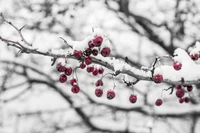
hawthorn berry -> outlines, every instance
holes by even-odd
[[[159,74],[157,74],[153,76],[153,81],[156,83],[161,83],[163,80],[163,76]]]
[[[87,69],[88,74],[89,73],[94,71],[94,66],[88,66]]]
[[[100,79],[96,81],[95,85],[98,87],[99,86],[103,86],[103,83],[102,79]]]
[[[93,55],[96,56],[98,55],[98,50],[97,49],[93,49],[92,52]]]
[[[178,85],[177,84],[176,89],[182,89],[182,85]]]
[[[64,66],[60,63],[59,62],[56,66],[57,71],[62,72],[64,72],[66,68],[65,66]]]
[[[81,69],[83,69],[87,66],[83,63],[81,63],[80,66]]]
[[[114,98],[116,94],[115,93],[113,90],[108,90],[107,93],[107,99],[109,99],[110,100]]]
[[[156,106],[161,106],[163,102],[162,99],[157,99],[155,103]]]
[[[192,60],[198,60],[200,56],[199,55],[198,53],[194,54],[191,54],[190,56]]]
[[[76,57],[81,57],[83,53],[81,52],[83,51],[74,50],[73,55]]]
[[[103,66],[102,68],[101,66],[98,70],[99,75],[100,74],[103,74],[104,70]]]
[[[92,53],[92,49],[91,48],[87,48],[84,53],[86,56],[90,56]]]
[[[91,48],[95,47],[94,46],[93,42],[91,41],[88,42],[88,47]]]
[[[190,102],[190,98],[189,97],[185,97],[184,99],[185,103],[189,103]]]
[[[94,38],[93,41],[94,46],[99,47],[100,47],[103,41],[103,38],[100,36],[98,36]]]
[[[178,98],[182,98],[183,97],[185,93],[183,89],[177,89],[176,94],[176,95]]]
[[[103,90],[99,88],[95,89],[95,94],[97,97],[101,97],[103,93]]]
[[[65,71],[65,74],[68,75],[68,76],[72,74],[72,68],[71,67],[67,67]]]
[[[94,75],[92,76],[96,76],[99,72],[98,69],[95,68],[92,73]]]
[[[184,98],[179,98],[179,103],[183,103],[184,102]]]
[[[59,78],[59,80],[62,84],[63,83],[67,81],[67,76],[65,74],[61,74]]]
[[[174,69],[178,71],[179,70],[181,69],[182,65],[182,64],[178,62],[174,62],[173,65]]]
[[[133,94],[131,94],[129,98],[129,101],[132,103],[136,103],[137,99],[137,96]]]
[[[73,85],[71,91],[76,94],[80,91],[80,89],[78,85]]]
[[[110,55],[110,48],[106,47],[104,47],[101,51],[101,55],[104,57],[106,57]]]
[[[85,64],[88,65],[92,63],[92,58],[88,57],[87,56],[84,60]]]
[[[75,78],[74,78],[70,80],[70,83],[72,86],[77,82]]]
[[[190,85],[187,86],[187,91],[190,92],[193,90],[193,87]]]

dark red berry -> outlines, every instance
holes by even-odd
[[[87,66],[83,63],[81,63],[80,66],[81,69],[83,69]]]
[[[84,53],[86,56],[90,56],[92,53],[92,52],[91,48],[87,48]]]
[[[187,91],[190,92],[193,90],[193,87],[190,85],[187,86]]]
[[[93,72],[92,71],[93,76],[99,75],[97,74],[99,73],[98,69],[95,68]]]
[[[108,90],[107,93],[107,99],[109,99],[110,100],[114,98],[116,94],[115,93],[113,90]]]
[[[62,72],[64,72],[66,69],[67,68],[60,63],[59,62],[56,66],[57,71]]]
[[[99,86],[103,86],[103,83],[102,79],[100,79],[96,81],[95,85],[98,87]]]
[[[83,53],[81,52],[83,51],[80,51],[74,50],[73,55],[76,57],[81,57]]]
[[[101,51],[101,55],[104,57],[106,57],[110,55],[110,48],[106,47],[104,47]]]
[[[199,58],[199,54],[197,53],[195,54],[191,54],[190,56],[192,60],[198,60]]]
[[[104,70],[103,66],[102,68],[101,66],[98,70],[99,74],[103,74]]]
[[[190,98],[189,97],[185,97],[184,99],[185,103],[189,103],[190,102]]]
[[[89,73],[94,71],[94,66],[88,66],[87,69],[88,74]]]
[[[70,80],[70,83],[72,86],[77,82],[76,79],[74,79],[74,78]]]
[[[178,71],[179,70],[181,69],[182,65],[182,64],[178,62],[174,62],[173,65],[174,69]]]
[[[93,55],[96,56],[98,55],[98,50],[97,49],[93,49],[92,52]]]
[[[176,89],[182,89],[182,85],[178,85],[177,87],[176,85]]]
[[[72,68],[71,67],[67,67],[65,71],[65,74],[68,75],[68,76],[72,74]]]
[[[74,93],[77,94],[80,90],[79,86],[77,85],[73,85],[72,89],[70,90]]]
[[[93,41],[94,46],[99,47],[100,47],[103,41],[103,38],[100,36],[98,36],[94,38]]]
[[[184,98],[179,98],[179,103],[183,103],[184,102]]]
[[[129,101],[132,103],[136,103],[137,99],[137,96],[133,94],[131,94],[129,98]]]
[[[85,64],[88,65],[92,63],[92,58],[88,57],[87,56],[84,60]]]
[[[59,80],[62,84],[63,83],[67,81],[67,76],[65,74],[61,74],[59,78]]]
[[[161,106],[163,102],[162,99],[157,99],[155,103],[156,106]]]
[[[103,90],[99,88],[95,89],[95,94],[97,97],[101,97],[103,93]]]
[[[178,98],[182,98],[183,97],[185,93],[183,89],[177,89],[176,94],[176,95]]]
[[[88,42],[88,47],[91,48],[95,47],[94,46],[93,42],[91,41]]]
[[[160,83],[164,80],[163,79],[162,75],[158,74],[157,74],[153,76],[153,81],[156,83]]]

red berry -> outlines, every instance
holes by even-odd
[[[184,102],[184,98],[179,98],[179,103],[183,103]]]
[[[103,74],[104,70],[103,66],[102,68],[101,66],[98,70],[99,74]]]
[[[93,76],[95,76],[99,73],[98,69],[94,69],[93,73],[92,71]]]
[[[87,66],[83,63],[81,63],[80,66],[81,69],[83,69]]]
[[[174,69],[178,71],[179,70],[181,69],[182,65],[182,64],[178,62],[174,62],[173,65]]]
[[[176,95],[178,98],[182,98],[183,97],[185,93],[183,89],[179,89],[176,91]]]
[[[68,76],[72,74],[72,68],[71,67],[67,67],[65,71],[65,74],[68,75]]]
[[[88,42],[88,47],[91,48],[95,47],[94,46],[93,42],[91,41]]]
[[[73,85],[72,89],[70,90],[74,93],[77,94],[80,90],[79,86],[77,85]]]
[[[104,47],[101,51],[101,55],[104,57],[106,57],[110,55],[110,48],[106,47]]]
[[[187,91],[190,92],[193,90],[193,87],[190,85],[187,86]]]
[[[64,66],[60,63],[59,62],[56,66],[57,71],[62,72],[64,72],[66,68],[65,66]]]
[[[160,83],[164,80],[163,79],[162,75],[158,74],[157,74],[153,76],[153,81],[156,83]]]
[[[182,87],[183,86],[180,85],[176,86],[176,89],[182,89]]]
[[[101,97],[103,93],[103,90],[99,88],[98,87],[95,91],[95,95],[98,97]]]
[[[92,52],[93,55],[96,56],[98,55],[98,50],[97,49],[93,49]]]
[[[110,100],[114,98],[116,94],[115,93],[113,90],[108,90],[107,93],[107,99],[109,99]]]
[[[133,94],[131,94],[129,98],[129,101],[132,103],[136,103],[137,99],[137,96]]]
[[[199,54],[197,53],[195,54],[191,54],[190,56],[192,60],[198,60],[199,58]]]
[[[70,83],[72,86],[77,82],[76,79],[74,79],[74,78],[70,80]]]
[[[94,84],[98,87],[99,86],[103,86],[103,84],[102,79],[101,79],[97,80],[98,81]]]
[[[67,76],[65,74],[61,74],[59,78],[59,80],[62,84],[63,83],[67,81]]]
[[[74,50],[73,55],[76,57],[81,57],[82,55],[82,51],[80,51]]]
[[[158,106],[161,106],[163,102],[162,99],[157,99],[155,103],[157,107]]]
[[[89,73],[94,71],[94,66],[88,66],[87,69],[88,74]]]
[[[184,100],[187,104],[188,103],[190,102],[190,98],[189,97],[185,97]]]
[[[90,56],[92,52],[91,48],[87,48],[84,53],[86,56]]]
[[[92,63],[92,58],[88,57],[87,56],[84,60],[85,64],[88,65]]]
[[[100,47],[103,41],[103,38],[100,36],[98,36],[94,38],[93,41],[94,46],[99,47]]]

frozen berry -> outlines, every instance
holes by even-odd
[[[65,71],[65,74],[68,75],[68,76],[72,74],[72,68],[71,67],[67,67]]]
[[[176,94],[176,95],[178,98],[182,98],[183,97],[185,93],[183,89],[177,89]]]
[[[62,72],[64,72],[66,68],[65,66],[64,66],[60,63],[59,62],[56,66],[57,71]]]
[[[76,79],[74,79],[74,78],[70,80],[70,83],[72,86],[77,82]]]
[[[157,99],[155,103],[157,107],[158,106],[161,106],[163,102],[162,99]]]
[[[99,88],[95,89],[95,94],[97,97],[101,97],[103,93],[103,90]]]
[[[93,42],[91,41],[88,42],[88,47],[91,48],[95,47],[94,46]]]
[[[182,64],[178,62],[174,62],[173,65],[174,69],[178,71],[179,70],[181,69],[182,65]]]
[[[163,80],[163,76],[159,74],[157,74],[153,76],[153,81],[156,83],[161,83]]]
[[[103,74],[104,70],[103,66],[102,68],[101,66],[98,70],[99,74]]]
[[[88,74],[89,73],[94,71],[94,66],[88,66],[87,69]]]
[[[106,47],[104,47],[101,51],[101,55],[104,57],[106,57],[110,55],[110,48]]]
[[[85,64],[88,65],[92,63],[92,58],[88,57],[87,56],[84,60]]]
[[[193,87],[190,85],[187,86],[187,91],[190,92],[193,90]]]
[[[61,74],[59,78],[59,80],[62,84],[63,83],[67,81],[67,76],[65,74]]]
[[[93,55],[96,56],[98,55],[98,50],[97,49],[93,49],[92,52]]]
[[[76,57],[81,57],[82,55],[82,51],[80,51],[74,50],[73,55]]]
[[[136,103],[137,99],[137,96],[133,94],[131,94],[129,98],[129,101],[132,103]]]
[[[94,38],[93,41],[94,46],[99,47],[100,47],[103,41],[103,38],[100,36],[98,36]]]
[[[86,56],[90,56],[92,53],[92,52],[91,48],[87,48],[89,49],[86,49],[84,53]]]
[[[101,79],[97,80],[98,81],[94,84],[98,87],[99,86],[103,86],[103,82],[102,79]]]
[[[80,89],[78,85],[73,85],[72,89],[71,90],[72,92],[76,94],[77,93],[81,90]]]
[[[184,102],[184,98],[179,98],[179,103],[183,103]]]
[[[198,60],[199,58],[199,54],[197,53],[195,54],[191,54],[190,56],[192,60]]]
[[[83,69],[87,66],[83,63],[81,63],[80,66],[81,69]]]
[[[182,89],[182,85],[178,85],[177,84],[176,89]]]
[[[93,76],[99,75],[97,74],[99,73],[98,69],[95,68],[93,72],[92,71]]]
[[[108,90],[107,93],[107,99],[111,100],[112,99],[115,97],[115,92],[112,90]]]
[[[184,99],[185,103],[189,103],[190,101],[189,97],[185,97]]]

